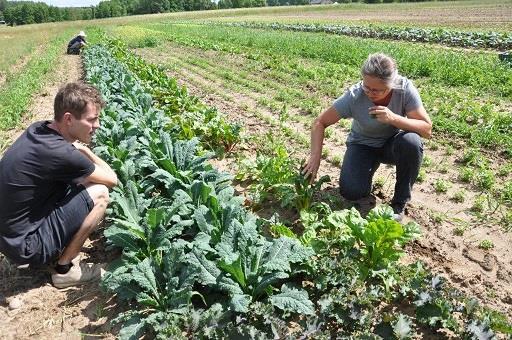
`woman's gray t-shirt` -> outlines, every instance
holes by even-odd
[[[385,143],[387,139],[399,132],[398,128],[380,122],[369,114],[369,107],[378,106],[370,100],[362,89],[362,82],[359,82],[348,89],[343,95],[334,101],[333,105],[337,112],[341,118],[353,118],[351,131],[347,139],[346,144],[361,144],[373,147],[381,147]],[[405,117],[407,112],[417,109],[422,106],[422,101],[416,88],[410,80],[405,77],[399,76],[393,86],[392,98],[387,106],[394,113]]]

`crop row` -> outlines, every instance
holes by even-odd
[[[478,147],[497,148],[507,154],[512,154],[512,121],[507,109],[509,100],[500,98],[504,94],[499,88],[508,91],[512,86],[512,69],[505,67],[485,54],[465,53],[453,51],[439,51],[438,55],[418,47],[402,43],[383,44],[379,42],[368,42],[358,38],[329,37],[325,35],[292,32],[284,34],[250,29],[232,29],[227,33],[227,28],[212,26],[206,30],[200,25],[150,25],[153,29],[142,27],[124,27],[115,29],[131,46],[158,45],[169,39],[180,45],[189,46],[218,54],[227,59],[229,65],[231,59],[244,59],[233,73],[239,73],[239,68],[253,77],[264,78],[262,82],[268,82],[270,76],[280,88],[274,95],[276,100],[281,101],[280,105],[295,106],[310,112],[323,109],[309,98],[326,96],[333,99],[350,83],[358,81],[360,65],[368,54],[382,49],[396,58],[401,73],[417,81],[426,108],[433,118],[435,130],[448,136],[462,138],[469,144]],[[242,81],[239,75],[231,75],[227,70],[231,65],[209,67],[218,73],[226,72],[226,76],[234,76],[234,81]],[[198,59],[194,55],[182,62]],[[213,64],[210,58],[201,63]],[[304,94],[308,94],[308,98],[304,100]],[[296,91],[300,85],[301,91]]]
[[[137,72],[137,78],[104,47],[89,48],[85,56],[87,80],[98,86],[108,103],[96,141],[98,146],[95,150],[116,168],[121,184],[112,195],[111,224],[105,232],[109,242],[123,249],[123,255],[110,269],[103,284],[120,298],[128,301],[132,307],[117,319],[125,324],[120,337],[136,338],[145,331],[162,338],[190,336],[216,338],[239,336],[248,338],[285,337],[299,334],[327,338],[336,333],[356,336],[386,331],[407,337],[417,331],[415,323],[430,324],[435,328],[444,327],[466,334],[479,330],[489,335],[489,313],[461,301],[454,304],[439,278],[434,279],[420,266],[400,267],[396,263],[404,243],[417,235],[417,228],[398,224],[390,219],[391,213],[388,208],[380,208],[363,220],[356,211],[327,212],[320,214],[311,207],[308,229],[310,237],[265,237],[262,233],[265,226],[273,230],[286,230],[256,217],[242,206],[242,198],[235,196],[230,177],[215,170],[207,162],[209,145],[200,143],[198,139],[183,140],[183,135],[173,116],[156,107],[172,101],[170,94],[157,98],[151,96],[154,84],[167,82],[156,69],[127,54],[119,44],[112,44],[113,54]],[[417,321],[405,314],[388,311],[383,314],[374,309],[384,301],[392,302],[404,298],[415,302]],[[458,308],[466,309],[462,324],[452,315]],[[399,276],[408,282],[407,289],[397,286]],[[187,100],[182,91],[177,93],[180,101]],[[289,327],[292,320],[298,327]],[[429,314],[433,307],[435,316]]]
[[[269,29],[278,30],[287,30],[303,32],[319,32],[339,35],[354,36],[368,38],[402,40],[412,42],[418,42],[437,43],[451,46],[477,48],[488,48],[506,51],[512,48],[512,34],[503,32],[472,32],[456,31],[439,28],[432,29],[424,28],[400,27],[379,26],[375,25],[363,26],[357,26],[317,24],[296,24],[274,23],[248,22],[235,22],[222,24],[228,26]]]

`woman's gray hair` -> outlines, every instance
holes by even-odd
[[[376,53],[374,54],[370,54],[364,63],[361,70],[362,75],[370,76],[378,78],[388,84],[392,84],[398,74],[397,66],[394,59],[382,53]]]

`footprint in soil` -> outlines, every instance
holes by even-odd
[[[484,270],[489,271],[493,271],[496,266],[497,262],[496,256],[478,248],[472,247],[467,247],[463,249],[463,255],[470,260],[479,264]]]

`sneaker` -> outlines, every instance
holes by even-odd
[[[397,203],[392,203],[391,206],[393,210],[394,214],[393,215],[393,219],[398,222],[401,222],[403,218],[405,209],[405,204]]]
[[[63,288],[80,285],[89,282],[99,280],[103,275],[105,271],[105,264],[94,264],[90,263],[80,262],[81,263],[74,264],[66,274],[62,274],[56,273],[52,274],[52,279],[53,285],[57,288]]]

